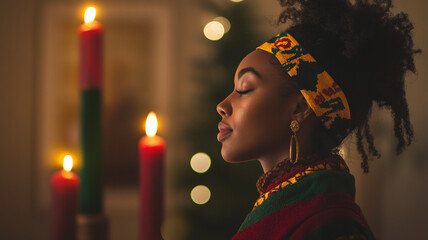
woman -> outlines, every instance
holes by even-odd
[[[411,35],[412,25],[405,13],[391,14],[391,1],[303,0],[280,0],[283,9],[278,22],[291,24],[285,32],[279,34],[246,56],[238,66],[234,80],[235,90],[216,107],[222,118],[219,127],[218,141],[222,143],[222,157],[229,162],[241,162],[258,159],[264,171],[257,184],[260,195],[252,210],[242,224],[234,239],[375,239],[361,211],[354,201],[355,188],[354,179],[344,161],[337,153],[340,145],[345,138],[353,133],[357,135],[357,146],[362,158],[361,166],[366,173],[369,169],[368,160],[370,156],[380,157],[374,145],[368,122],[373,103],[391,110],[394,121],[394,132],[398,140],[397,155],[406,146],[410,145],[413,135],[404,88],[404,76],[407,71],[415,72],[413,56],[418,51],[414,49]]]

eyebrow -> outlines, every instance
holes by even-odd
[[[260,73],[256,71],[253,67],[247,67],[249,68],[245,68],[241,70],[238,74],[238,79],[240,79],[245,73],[250,72],[251,72],[260,78],[261,78],[261,77]]]

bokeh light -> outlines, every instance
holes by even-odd
[[[190,161],[191,168],[196,172],[199,173],[204,173],[209,169],[211,164],[211,160],[209,156],[205,153],[200,152],[193,155]]]
[[[207,39],[214,41],[218,40],[222,38],[225,32],[225,28],[224,27],[220,22],[214,20],[210,22],[204,27],[204,34]]]
[[[225,34],[226,33],[230,30],[231,26],[231,24],[229,20],[227,18],[219,16],[220,17],[216,17],[213,21],[215,21],[219,22],[223,25],[224,29]]]
[[[242,2],[244,0],[229,0],[232,2]]]
[[[211,192],[210,192],[209,188],[203,185],[199,185],[195,187],[194,187],[191,192],[191,199],[197,204],[201,205],[206,204],[209,200],[211,196]]]

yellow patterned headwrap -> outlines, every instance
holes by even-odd
[[[268,52],[274,55],[279,61],[292,80],[295,81],[305,99],[323,125],[329,130],[335,124],[341,125],[351,119],[350,109],[344,93],[338,85],[332,78],[316,61],[290,34],[284,32],[277,35],[273,38],[257,48]]]

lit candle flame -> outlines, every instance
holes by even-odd
[[[156,116],[154,112],[150,112],[146,120],[145,126],[146,134],[147,136],[152,137],[156,135],[157,129],[158,124]]]
[[[92,23],[94,21],[96,14],[96,9],[93,7],[88,7],[85,12],[84,16],[84,20],[86,24]]]
[[[63,166],[64,170],[67,170],[65,171],[70,172],[73,166],[73,160],[71,156],[70,155],[66,155],[64,158],[63,162]]]

